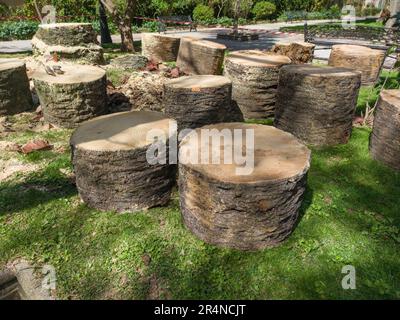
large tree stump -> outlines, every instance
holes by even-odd
[[[187,37],[181,38],[181,42],[177,61],[177,65],[184,73],[196,75],[221,75],[224,58],[225,56],[226,46],[210,41]]]
[[[32,75],[36,91],[43,109],[44,119],[50,123],[60,127],[69,128],[76,128],[80,123],[98,116],[104,114],[107,110],[106,74],[104,70],[100,68],[86,65],[62,64],[62,70],[66,73],[62,75],[52,76],[46,73],[44,67],[39,67]]]
[[[232,83],[228,78],[221,76],[215,76],[197,75],[170,80],[164,84],[164,94],[163,101],[165,112],[168,116],[177,120],[179,130],[188,129],[194,129],[209,124],[224,122],[229,122],[233,117],[234,110],[232,107],[232,102],[231,98],[232,92]]]
[[[285,65],[290,64],[291,60],[287,56],[278,55],[254,50],[252,51],[241,51],[233,53],[226,58],[225,63],[224,75],[231,79],[233,83],[233,98],[237,103],[239,107],[242,111],[246,119],[265,119],[273,116],[275,112],[276,97],[280,68]]]
[[[233,123],[207,126],[188,134],[180,145],[179,184],[181,209],[185,225],[197,236],[205,242],[221,246],[244,250],[255,250],[276,246],[286,239],[295,228],[306,187],[307,174],[310,164],[311,151],[290,134],[269,126]],[[231,141],[224,140],[224,144],[212,143],[202,146],[200,131],[205,129],[227,131],[233,136],[235,130],[254,130],[254,145],[243,144],[238,139]],[[233,164],[224,164],[224,153],[232,154],[232,145],[242,152],[248,148],[254,150],[254,171],[248,175],[238,175],[237,168],[243,168],[243,166]],[[198,152],[198,161],[203,157],[211,163],[212,155],[217,156],[222,164],[195,164],[181,155],[187,154],[189,158],[192,153]],[[242,140],[246,142],[245,133]]]
[[[142,33],[142,55],[155,62],[173,62],[177,60],[178,53],[181,39],[178,37],[170,35],[164,35],[152,33]]]
[[[275,44],[273,48],[272,47],[272,52],[289,57],[294,64],[299,64],[310,63],[313,61],[314,57],[315,44],[308,43],[304,42],[300,42],[288,43],[278,42],[280,43]]]
[[[97,36],[90,23],[58,23],[54,24],[45,24],[39,25],[39,28],[32,40],[33,53],[37,56],[57,55],[59,59],[71,60],[78,63],[100,64],[104,63],[103,51],[102,47],[98,45]]]
[[[353,70],[341,68],[311,66],[307,65],[292,65],[281,68],[275,119],[275,126],[294,135],[304,142],[313,145],[334,145],[348,142],[352,131],[352,122],[355,111],[361,80],[361,73]]]
[[[356,70],[362,72],[362,85],[374,85],[378,78],[380,73],[380,71],[385,59],[385,52],[381,50],[377,50],[362,46],[350,45],[336,45],[332,47],[332,51],[329,60],[329,65],[335,67],[342,67]]]
[[[400,170],[400,90],[383,90],[380,96],[374,120],[373,130],[370,141],[370,152],[373,158],[383,163],[396,170]]]
[[[169,201],[171,190],[174,184],[176,172],[176,166],[168,164],[168,143],[166,149],[166,164],[149,164],[147,156],[147,151],[154,142],[147,136],[150,130],[157,130],[157,135],[161,132],[165,134],[166,144],[171,136],[177,134],[168,126],[175,121],[165,117],[161,113],[140,111],[133,111],[113,114],[96,118],[81,125],[71,137],[72,160],[76,176],[76,183],[81,199],[91,207],[101,210],[113,210],[118,212],[137,211],[165,204]]]
[[[30,90],[29,81],[27,75],[26,67],[24,62],[16,59],[0,59],[0,116],[7,115],[11,115],[23,112],[33,107],[32,96]]]

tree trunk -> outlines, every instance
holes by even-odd
[[[367,86],[375,84],[379,77],[385,58],[385,51],[368,48],[368,47],[352,45],[333,45],[329,61],[329,66],[347,68],[359,71],[362,73],[362,84]]]
[[[273,116],[275,111],[276,98],[279,74],[279,71],[282,66],[292,63],[288,57],[254,50],[252,51],[244,51],[234,52],[225,59],[224,75],[231,79],[233,83],[233,99],[237,104],[243,113],[245,119],[265,119]]]
[[[167,204],[170,199],[171,189],[175,185],[176,173],[176,166],[170,164],[168,160],[169,150],[168,140],[173,137],[175,133],[169,126],[175,123],[160,113],[152,112],[135,111],[113,114],[98,118],[81,125],[75,132],[71,138],[72,160],[76,177],[76,183],[81,199],[90,206],[99,210],[123,212],[133,212]],[[152,144],[152,140],[148,139],[147,134],[152,130],[161,131],[167,139],[166,144],[166,163],[149,164],[147,154],[149,148]]]
[[[184,222],[188,229],[205,242],[220,246],[243,250],[258,250],[279,245],[292,233],[298,220],[301,205],[306,187],[307,175],[310,165],[311,151],[290,134],[269,126],[234,123],[230,124],[225,123],[201,128],[190,134],[183,140],[180,146],[183,155],[188,154],[202,154],[210,147],[209,158],[209,164],[197,164],[188,162],[186,158],[181,158],[179,165],[179,185],[181,210]],[[211,143],[202,147],[201,129],[206,129],[230,132],[232,137],[235,131],[253,130],[255,139],[251,145],[247,145],[238,139],[223,144]],[[238,175],[236,171],[237,165],[223,163],[224,153],[229,152],[232,145],[241,150],[256,147],[254,155],[254,171],[248,175]],[[211,164],[211,157],[220,157],[222,164]]]
[[[134,42],[133,39],[131,23],[126,21],[123,23],[118,24],[118,26],[121,36],[121,51],[126,52],[135,52]]]
[[[183,77],[171,80],[164,84],[164,91],[163,102],[166,114],[177,121],[179,130],[200,128],[205,125],[223,122],[230,122],[233,113],[231,96],[232,94],[232,83],[228,78],[221,76],[201,75],[203,76],[197,76]]]
[[[109,27],[108,26],[107,17],[104,5],[100,0],[99,2],[99,12],[100,26],[101,40],[101,44],[105,44],[112,43],[112,39],[110,33]]]
[[[355,112],[358,95],[361,84],[361,73],[350,69],[329,67],[322,67],[307,65],[291,65],[282,67],[280,72],[275,117],[275,126],[280,129],[291,133],[305,143],[316,146],[343,144],[347,143],[351,135],[353,118]]]
[[[32,108],[33,106],[32,98],[29,85],[29,81],[27,76],[25,63],[16,59],[0,59],[0,116],[7,115],[11,115],[26,111]]]
[[[376,111],[373,130],[370,141],[370,152],[373,158],[400,172],[400,90],[383,90],[380,96],[378,105]]]
[[[215,42],[204,40],[187,37],[181,38],[181,42],[177,61],[177,65],[180,69],[188,74],[201,75],[221,75],[224,58],[225,58],[226,46]]]
[[[398,0],[391,0],[389,9],[391,14],[391,17],[387,22],[385,26],[388,28],[391,28],[399,24],[399,22],[400,16],[399,18],[400,12],[400,1]]]
[[[48,75],[42,67],[36,70],[32,76],[39,99],[43,109],[44,119],[48,122],[57,126],[65,128],[75,128],[81,123],[103,114],[107,111],[106,75],[104,70],[98,67],[88,66],[62,65],[62,69],[66,74],[54,76]]]

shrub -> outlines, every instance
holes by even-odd
[[[157,32],[159,27],[159,22],[155,21],[145,21],[142,25],[142,30],[149,32]]]
[[[193,19],[200,22],[209,21],[213,19],[214,17],[214,12],[213,8],[201,4],[196,6],[193,12]]]
[[[270,18],[276,11],[276,7],[275,4],[272,3],[267,1],[262,1],[257,3],[256,3],[252,10],[252,12],[257,20]]]
[[[13,40],[24,40],[31,39],[37,31],[39,22],[29,21],[13,21],[11,22],[5,22],[0,24],[0,40],[4,41]]]

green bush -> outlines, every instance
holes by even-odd
[[[270,18],[276,11],[276,7],[275,4],[272,3],[267,1],[263,1],[256,3],[252,10],[252,12],[257,20],[266,19]]]
[[[156,32],[158,31],[159,23],[156,21],[147,21],[142,24],[142,30],[149,32]]]
[[[199,5],[196,6],[193,12],[193,19],[200,22],[209,21],[213,19],[214,17],[214,9],[208,6],[199,4],[201,5]]]
[[[4,41],[13,40],[24,40],[31,39],[37,31],[39,22],[27,21],[13,21],[11,22],[5,22],[0,24],[0,40]]]

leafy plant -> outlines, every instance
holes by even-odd
[[[276,7],[275,4],[272,3],[267,1],[263,1],[256,3],[252,10],[252,12],[257,20],[266,19],[270,18],[276,11]]]
[[[4,41],[13,40],[22,40],[31,39],[36,32],[38,28],[38,22],[26,21],[17,21],[13,22],[5,22],[0,25],[0,40]]]
[[[208,21],[214,18],[214,9],[210,7],[205,5],[200,4],[196,6],[193,12],[193,19],[196,21],[202,22],[203,21]]]

